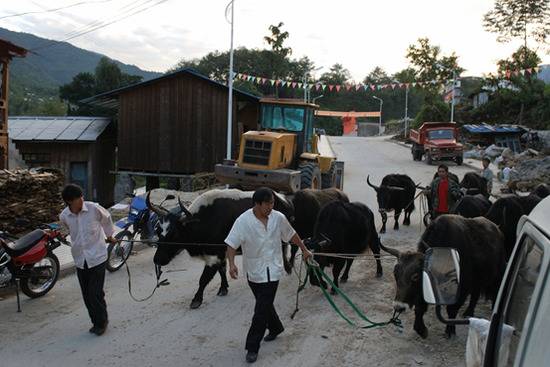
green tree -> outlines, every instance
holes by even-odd
[[[391,82],[392,81],[390,77],[382,67],[377,66],[364,78],[363,83],[368,84],[386,84]]]
[[[268,29],[271,33],[271,35],[265,36],[264,39],[272,48],[273,51],[284,58],[292,54],[292,49],[288,47],[284,47],[285,40],[289,37],[289,33],[286,31],[282,32],[281,28],[285,24],[280,21],[278,25],[270,25]]]
[[[550,34],[550,2],[547,0],[495,0],[494,8],[486,14],[485,13],[483,24],[487,31],[500,34],[497,39],[500,42],[508,42],[512,39],[518,38],[523,39],[525,49],[527,49],[527,41],[529,37],[538,43],[546,43],[548,35]]]
[[[419,38],[416,44],[410,45],[407,50],[406,56],[409,60],[411,67],[415,72],[417,80],[425,82],[434,81],[445,81],[453,78],[453,70],[458,76],[465,70],[458,65],[458,57],[454,52],[449,56],[442,56],[440,47],[431,45],[428,38]]]
[[[95,89],[96,93],[100,93],[116,89],[123,85],[122,80],[123,80],[122,73],[120,69],[117,64],[106,57],[102,57],[98,63],[95,69]]]
[[[80,101],[98,94],[116,89],[140,82],[143,77],[127,74],[122,72],[116,63],[105,57],[102,57],[96,66],[94,74],[88,73],[80,73],[75,76],[71,82],[59,87],[59,98],[64,101],[68,102],[67,114],[72,115],[108,116],[114,114],[113,110],[82,104]]]
[[[323,83],[336,85],[337,84],[341,85],[347,83],[351,79],[351,75],[349,71],[340,64],[336,63],[331,67],[329,72],[326,72],[321,75],[320,80]]]
[[[431,45],[428,38],[419,38],[418,44],[410,45],[407,50],[406,56],[409,60],[411,67],[417,80],[424,82],[430,82],[434,81],[436,82],[433,86],[424,87],[424,101],[420,110],[415,119],[416,126],[427,121],[444,121],[448,120],[449,116],[445,114],[449,109],[440,96],[439,83],[445,83],[460,75],[465,70],[458,65],[458,57],[454,52],[449,56],[442,55],[440,47]]]

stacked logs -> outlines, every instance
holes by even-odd
[[[14,234],[36,228],[43,224],[57,221],[60,211],[64,208],[60,193],[64,183],[64,177],[60,170],[48,169],[30,170],[0,170],[0,229]]]

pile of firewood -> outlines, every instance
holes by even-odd
[[[64,183],[64,176],[59,170],[49,169],[34,170],[0,170],[0,230],[17,233],[36,228],[43,224],[57,221],[60,212],[64,206],[60,193]]]

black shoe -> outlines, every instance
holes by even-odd
[[[108,324],[108,322],[107,322],[101,327],[95,327],[90,330],[90,331],[98,336],[100,336],[104,334],[107,328]],[[92,332],[92,329],[96,329],[94,330]]]
[[[94,335],[97,329],[95,326],[92,326],[89,330],[90,333],[94,333]]]
[[[271,332],[266,335],[263,340],[267,342],[269,342],[275,340],[279,334],[280,334],[285,330],[283,330],[277,333],[271,333]]]
[[[252,363],[256,362],[258,355],[258,353],[257,352],[253,352],[249,351],[246,356],[246,362],[248,363]]]

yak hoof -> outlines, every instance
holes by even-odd
[[[383,276],[383,272],[380,270],[381,271],[377,271],[376,276],[377,278],[381,278]]]
[[[379,233],[386,233],[386,232],[385,228],[381,228],[383,229],[380,229]]]
[[[193,300],[190,305],[191,310],[192,309],[196,309],[200,307],[202,303],[202,300]]]
[[[217,294],[219,296],[226,296],[228,293],[228,289],[226,288],[220,288]]]
[[[456,329],[454,325],[447,325],[445,332],[446,338],[449,339],[453,338],[453,336],[456,336]]]
[[[426,339],[428,336],[428,329],[424,326],[420,328],[416,328],[416,326],[414,329],[421,338]]]
[[[348,279],[348,277],[342,277],[340,280],[341,283],[347,283]]]

